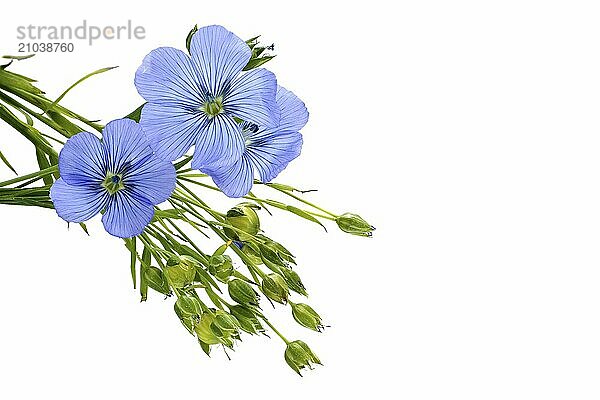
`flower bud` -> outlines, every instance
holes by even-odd
[[[233,316],[238,320],[241,329],[250,334],[264,333],[264,329],[253,311],[249,308],[245,307],[241,305],[235,305],[230,307],[230,311]]]
[[[144,277],[149,287],[160,293],[167,295],[170,293],[170,288],[168,284],[162,271],[155,267],[147,267],[144,272]]]
[[[176,288],[182,288],[187,285],[192,283],[195,277],[196,273],[196,261],[190,257],[184,256],[179,257],[179,263],[168,266],[164,268],[164,273],[170,285]]]
[[[285,360],[290,367],[300,375],[301,375],[300,371],[305,368],[313,369],[311,364],[322,364],[318,358],[303,341],[297,340],[288,344],[284,354]]]
[[[214,313],[207,312],[202,314],[199,323],[195,325],[194,329],[200,341],[208,345],[219,344],[220,342],[218,337],[216,336],[211,328],[211,326],[215,318]]]
[[[240,279],[233,279],[228,282],[228,291],[231,298],[238,303],[244,305],[249,305],[258,306],[259,298],[258,293],[246,282]]]
[[[232,260],[230,256],[226,255],[214,255],[210,257],[208,269],[210,273],[223,283],[227,283],[227,282],[234,271]]]
[[[199,301],[195,297],[187,296],[180,296],[174,305],[174,309],[176,314],[179,318],[181,322],[192,335],[194,332],[194,328],[199,319],[202,312],[201,307]]]
[[[228,211],[225,219],[228,224],[238,229],[234,230],[229,228],[224,228],[224,231],[227,236],[233,239],[243,241],[248,241],[260,231],[260,223],[258,215],[253,209],[258,207],[250,203],[241,203]]]
[[[346,213],[336,218],[336,222],[339,228],[343,231],[347,233],[359,236],[372,237],[372,232],[375,228],[359,216],[355,214],[350,213]]]
[[[282,268],[281,271],[287,284],[289,288],[295,292],[305,296],[309,296],[304,285],[301,280],[299,275],[293,270],[288,268]]]
[[[254,248],[247,244],[244,244],[241,248],[241,250],[251,262],[254,265],[259,265],[263,263],[260,253],[260,252],[256,251]]]
[[[274,301],[285,305],[289,296],[289,289],[284,279],[278,274],[273,273],[268,275],[263,279],[262,284],[262,289],[265,295],[270,299]]]
[[[295,320],[301,325],[307,328],[318,332],[322,331],[324,327],[322,324],[321,317],[309,305],[301,303],[297,304],[291,303],[292,313]]]

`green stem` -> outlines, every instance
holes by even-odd
[[[289,345],[290,341],[285,338],[275,327],[264,315],[260,314],[259,316],[271,329],[272,330],[284,341],[286,345]]]
[[[58,172],[58,167],[59,166],[55,165],[48,168],[41,170],[37,172],[17,177],[0,183],[0,187],[4,187],[9,185],[27,180],[35,178],[41,178]]]

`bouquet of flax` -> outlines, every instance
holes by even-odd
[[[272,47],[261,46],[256,38],[245,41],[219,25],[192,29],[186,40],[187,51],[166,47],[153,50],[141,62],[133,83],[146,102],[123,118],[101,125],[61,105],[60,100],[76,85],[91,76],[112,69],[105,68],[86,75],[54,100],[48,99],[34,80],[13,71],[14,62],[28,57],[6,57],[8,62],[0,67],[0,118],[33,144],[39,170],[25,175],[17,175],[6,154],[0,152],[0,161],[18,176],[0,183],[0,204],[52,208],[65,222],[78,224],[87,232],[85,222],[99,214],[107,233],[123,240],[130,255],[130,269],[134,287],[139,290],[141,301],[146,301],[150,289],[173,299],[175,315],[208,355],[215,346],[232,350],[242,334],[266,334],[269,329],[285,342],[285,360],[296,373],[321,361],[302,340],[289,340],[269,321],[264,310],[265,303],[289,305],[295,322],[309,329],[321,332],[323,324],[318,313],[309,305],[291,300],[291,294],[307,296],[305,287],[295,268],[295,256],[282,244],[261,230],[259,214],[277,208],[323,227],[333,221],[342,231],[369,238],[374,228],[357,214],[331,212],[306,200],[302,191],[288,185],[272,182],[289,163],[300,155],[303,140],[300,132],[310,116],[305,105],[293,92],[278,85],[275,75],[261,66],[273,58],[268,52]],[[229,197],[242,199],[238,205],[228,210],[220,210],[202,199],[205,191],[219,191]],[[283,200],[256,197],[252,191],[253,185],[261,185],[278,194]],[[207,249],[208,237],[217,238],[223,243]],[[47,134],[38,129],[40,124],[46,126]]]

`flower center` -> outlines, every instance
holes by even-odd
[[[112,195],[125,187],[122,180],[122,176],[118,174],[114,174],[110,172],[107,172],[107,175],[102,184],[103,187]]]
[[[222,95],[204,103],[200,109],[210,117],[213,117],[217,115],[223,111],[223,99]]]

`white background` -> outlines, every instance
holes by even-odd
[[[184,38],[192,25],[223,24],[244,39],[259,34],[276,43],[278,57],[267,66],[306,102],[311,113],[302,154],[277,180],[319,190],[309,198],[335,211],[356,211],[378,227],[374,240],[346,236],[330,225],[330,233],[282,213],[263,218],[264,229],[298,254],[299,270],[311,294],[309,301],[332,327],[320,335],[296,326],[284,307],[270,313],[287,336],[306,340],[326,364],[300,379],[285,364],[280,340],[247,336],[229,361],[218,350],[209,360],[174,317],[171,300],[154,294],[142,305],[130,282],[127,253],[121,242],[104,233],[97,219],[90,223],[91,238],[74,227],[70,230],[52,211],[0,206],[1,279],[0,302],[0,399],[200,398],[293,399],[323,398],[482,399],[599,399],[600,391],[599,261],[600,219],[598,112],[600,101],[599,14],[592,1],[492,1],[338,2],[124,2],[55,2],[17,3],[0,14],[1,53],[15,53],[17,25],[79,25],[85,17],[90,25],[121,25],[129,19],[147,29],[145,41],[97,41],[92,47],[77,41],[75,54],[41,54],[13,69],[36,77],[51,98],[84,74],[104,66],[120,65],[118,69],[89,80],[64,98],[64,104],[87,116],[105,121],[125,115],[142,102],[133,85],[133,75],[144,55],[157,46],[184,47]],[[30,145],[2,124],[0,146],[22,174],[35,168]],[[233,202],[213,195],[210,200],[224,210]],[[2,168],[0,178],[11,176]]]

